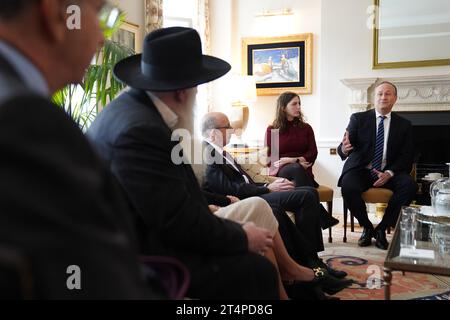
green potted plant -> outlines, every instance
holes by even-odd
[[[53,97],[53,102],[62,108],[67,112],[83,131],[86,131],[97,115],[108,102],[115,98],[115,97],[125,86],[113,77],[112,71],[115,64],[122,59],[134,54],[134,50],[131,49],[111,40],[112,35],[119,29],[125,18],[125,14],[121,13],[112,27],[105,30],[105,44],[95,56],[85,75],[82,83],[77,85],[70,85],[57,92]]]

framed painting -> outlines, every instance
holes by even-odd
[[[242,50],[243,56],[242,60],[243,74],[254,76],[256,80],[257,92],[258,95],[278,95],[285,91],[293,91],[300,94],[312,94],[312,47],[313,35],[310,33],[279,37],[242,38]]]
[[[119,29],[112,35],[112,40],[126,47],[134,50],[134,52],[139,53],[142,51],[142,38],[139,26],[128,22],[123,22]]]
[[[373,69],[420,67],[429,66],[450,65],[450,14],[450,2],[446,0],[434,0],[430,1],[416,0],[374,0],[373,50]]]

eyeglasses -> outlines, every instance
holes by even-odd
[[[121,13],[120,9],[108,3],[105,3],[98,13],[98,17],[101,29],[105,32],[108,32],[112,30],[116,25],[119,19]]]
[[[217,127],[214,129],[225,129],[234,130],[234,129],[229,123],[227,126]]]

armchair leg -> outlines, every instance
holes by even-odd
[[[327,208],[329,213],[332,215],[332,201],[328,201],[327,204]],[[329,235],[328,242],[331,243],[332,243],[332,227],[330,227],[329,230]]]
[[[354,232],[354,217],[352,213],[353,212],[350,212],[351,222],[351,232]]]
[[[343,242],[346,243],[347,241],[346,232],[347,234],[347,208],[344,200],[343,206],[344,222],[344,231]]]

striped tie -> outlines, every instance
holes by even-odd
[[[377,131],[375,149],[374,156],[372,162],[372,168],[377,169],[375,170],[381,171],[381,167],[383,155],[384,147],[384,120],[387,116],[379,116],[380,120]],[[372,170],[371,173],[372,177],[377,181],[378,177]]]

